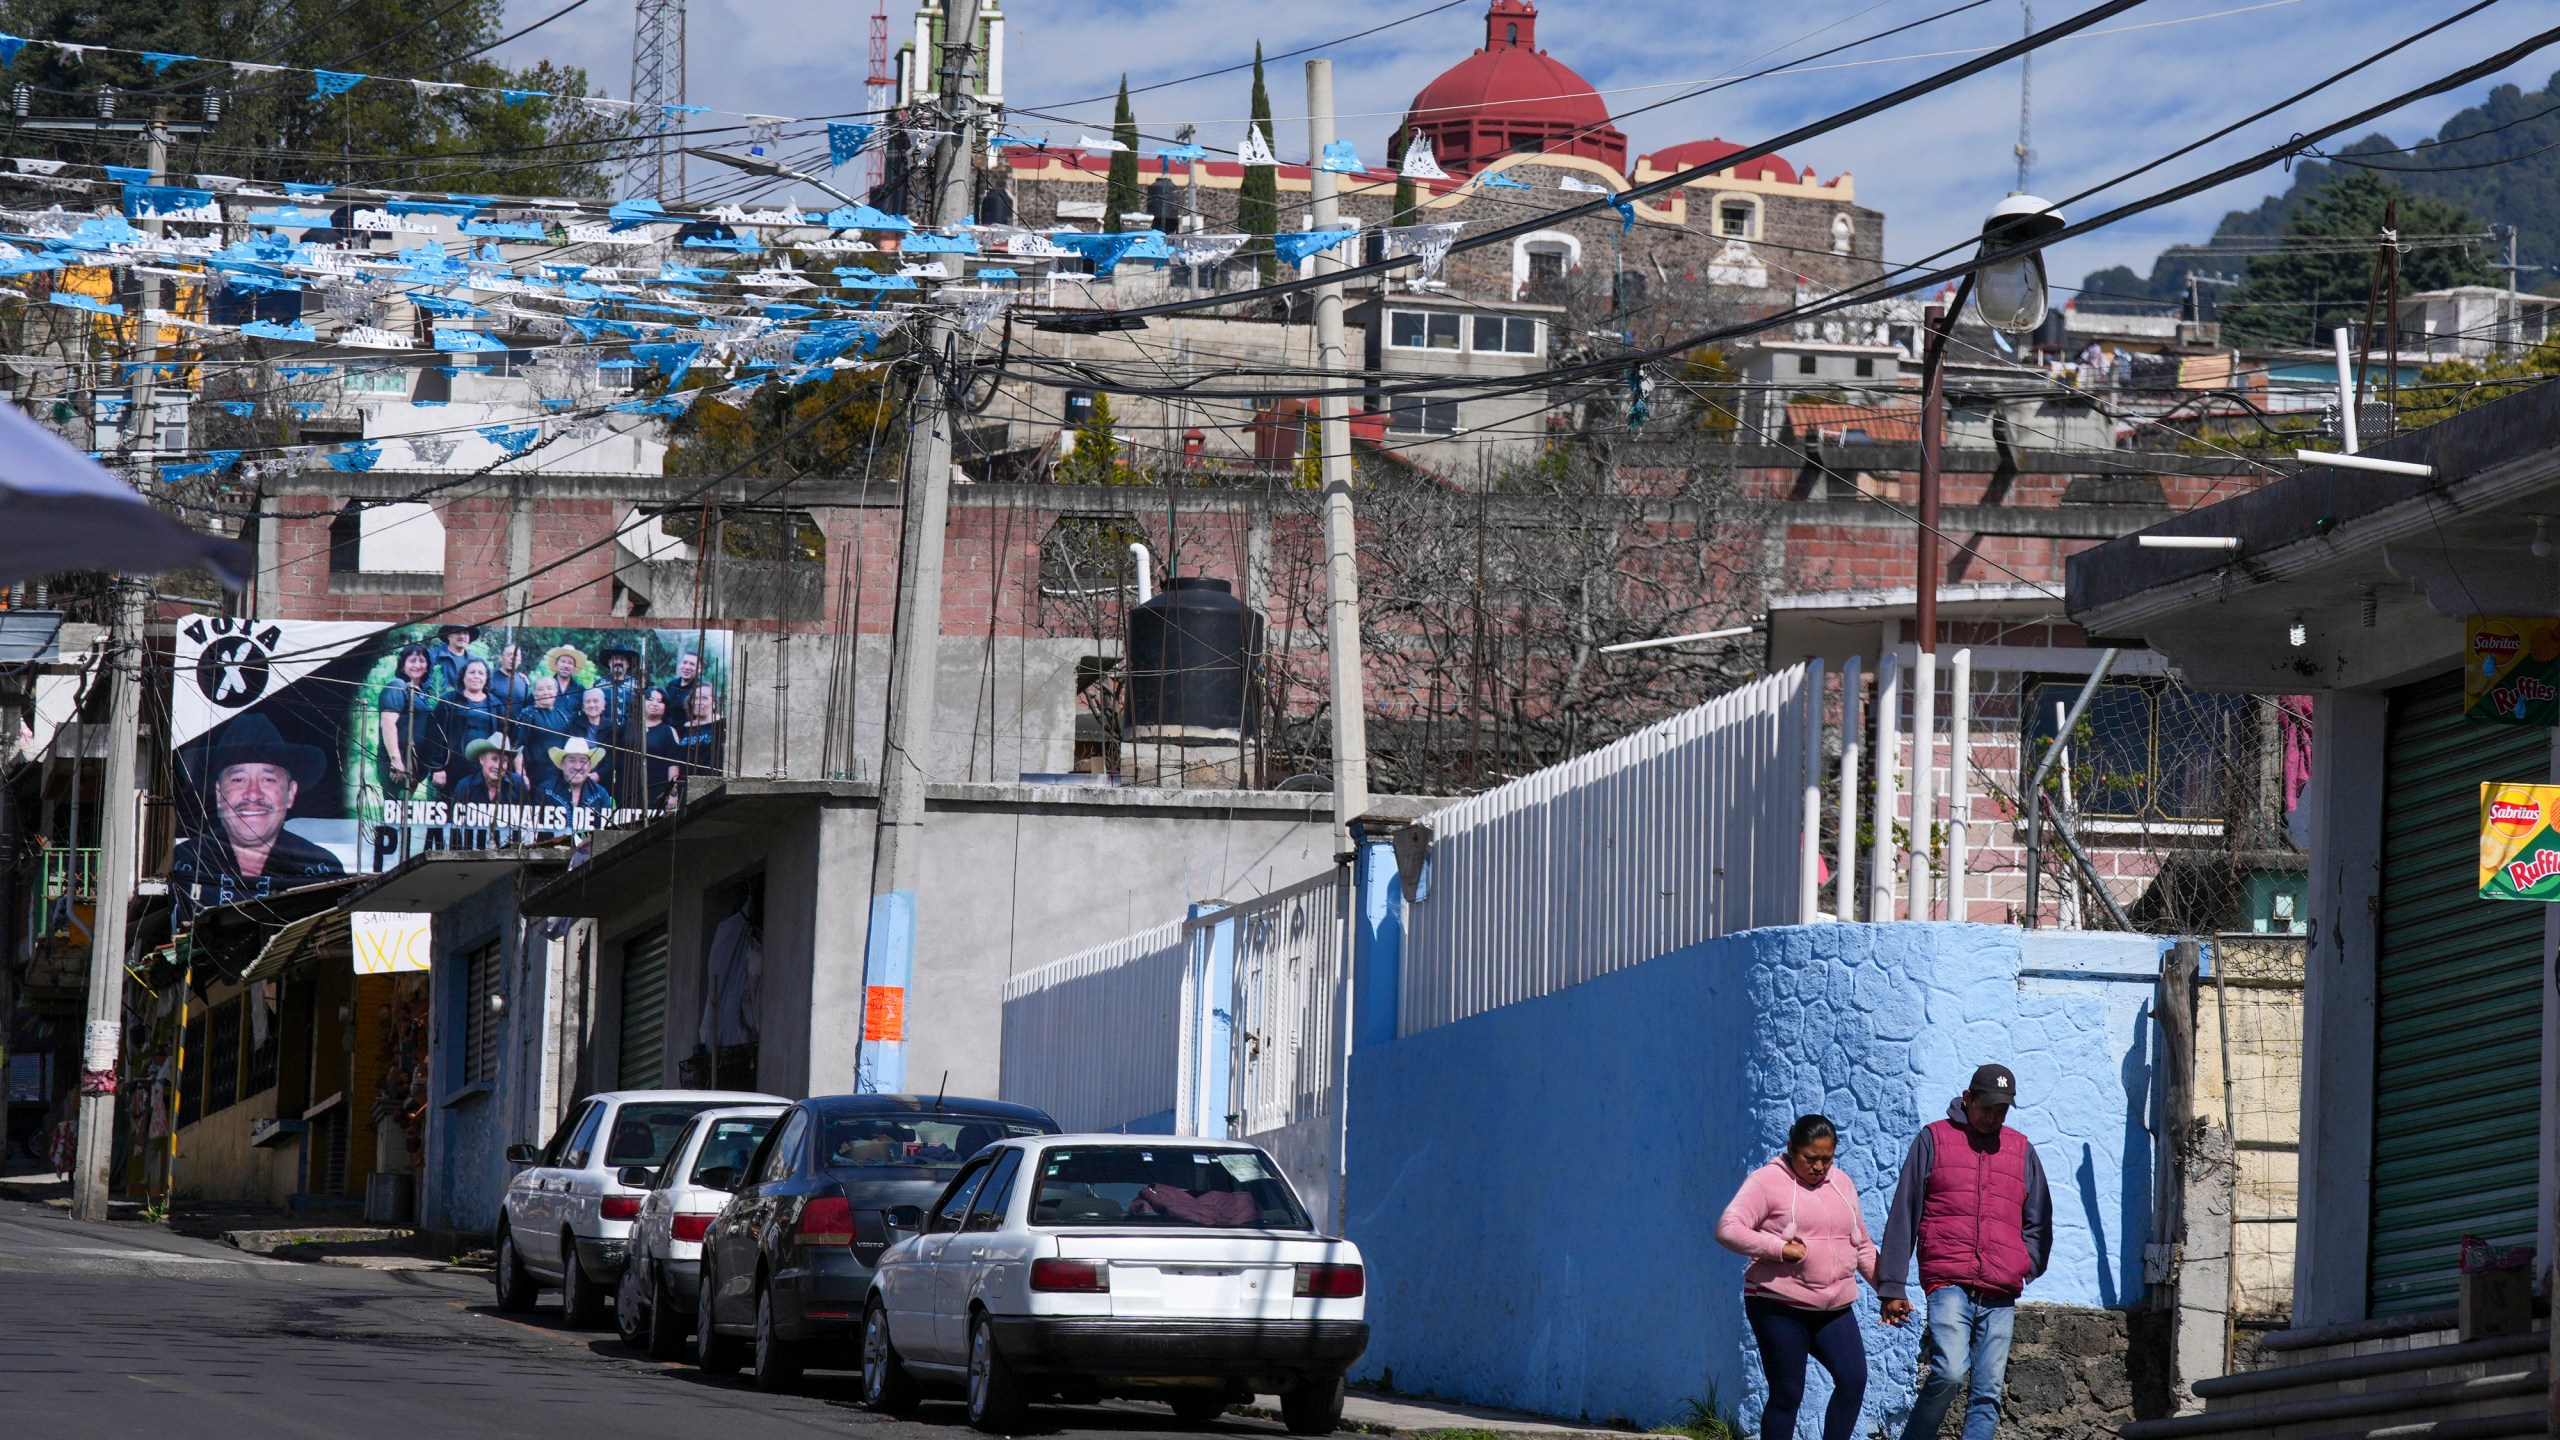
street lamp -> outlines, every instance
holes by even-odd
[[[763,158],[730,151],[699,147],[685,147],[684,152],[749,173],[806,184],[848,205],[857,205],[864,202],[816,177]]]
[[[1977,267],[1972,276],[1977,315],[1991,328],[2011,335],[2032,332],[2043,323],[2049,308],[2047,279],[2041,249],[1993,261],[1990,257],[2012,247],[2044,238],[2065,226],[2065,219],[2048,201],[2022,192],[2013,192],[1996,205],[1983,224]]]

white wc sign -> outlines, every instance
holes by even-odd
[[[355,911],[350,914],[350,934],[354,972],[366,975],[429,971],[432,965],[431,916],[424,913]]]

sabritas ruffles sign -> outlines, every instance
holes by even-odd
[[[2560,833],[2553,826],[2560,817],[2560,786],[2492,782],[2480,786],[2480,896],[2485,899],[2560,902]]]

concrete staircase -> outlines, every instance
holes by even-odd
[[[2208,1407],[2200,1413],[2129,1423],[2118,1430],[2121,1440],[2200,1440],[2204,1437],[2244,1437],[2248,1440],[2474,1440],[2548,1434],[2550,1337],[2542,1321],[2529,1333],[2461,1341],[2455,1311],[2448,1309],[2382,1320],[2280,1332],[2266,1341],[2272,1363],[2268,1368],[2199,1381],[2194,1390]]]

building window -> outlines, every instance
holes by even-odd
[[[465,957],[462,1077],[464,1085],[494,1083],[497,1071],[500,1018],[490,1002],[500,994],[501,946],[493,940],[469,952]]]
[[[1449,313],[1394,311],[1389,315],[1389,345],[1398,348],[1433,349],[1456,351],[1460,348],[1461,316]]]
[[[1759,207],[1753,200],[1728,198],[1717,201],[1717,235],[1735,240],[1756,238]]]
[[[206,1090],[208,1016],[198,1010],[187,1019],[182,1030],[178,1122],[181,1126],[194,1123],[205,1113],[204,1099]]]
[[[1857,357],[1855,361],[1855,374],[1860,378],[1872,378],[1875,374],[1875,360],[1871,357]]]
[[[242,1002],[248,1009],[249,1040],[242,1094],[254,1096],[277,1085],[279,1028],[274,993],[276,982],[268,981],[255,985]]]
[[[1550,249],[1536,249],[1528,252],[1528,277],[1531,284],[1560,283],[1564,276],[1566,257],[1562,251]]]
[[[2255,773],[2254,711],[2251,697],[2171,689],[2154,682],[2119,681],[2102,684],[2069,741],[2068,764],[2075,813],[2083,819],[2124,823],[2211,823],[2226,820],[2231,804],[2250,795]],[[2052,743],[2061,718],[2085,683],[2084,677],[2034,677],[2025,688],[2030,740],[2020,763],[2029,774]]]
[[[362,570],[362,508],[351,500],[332,518],[329,528],[329,570],[333,573],[354,573]]]
[[[1799,375],[1809,376],[1817,374],[1818,364],[1817,357],[1810,354],[1798,356],[1797,363],[1797,370]]]
[[[1632,308],[1642,305],[1645,301],[1647,293],[1647,282],[1642,272],[1630,269],[1622,269],[1616,276],[1613,289],[1613,302],[1621,309]]]
[[[1526,317],[1485,315],[1474,317],[1471,349],[1480,353],[1537,354],[1537,321]]]
[[[238,1099],[242,1004],[237,998],[214,1008],[209,1015],[207,1038],[203,1115],[211,1115],[229,1107]]]
[[[1854,222],[1846,212],[1835,213],[1832,223],[1832,248],[1835,253],[1846,255],[1852,252],[1854,236]]]
[[[1400,397],[1393,402],[1389,427],[1391,431],[1410,434],[1448,435],[1458,431],[1458,406],[1455,400],[1434,400],[1417,397]]]

